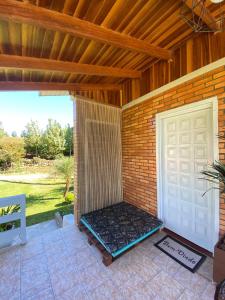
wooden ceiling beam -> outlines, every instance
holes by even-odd
[[[23,69],[34,70],[41,71],[39,70],[50,71],[63,72],[88,75],[105,76],[124,78],[141,78],[141,72],[133,70],[102,66],[95,65],[91,65],[78,63],[47,59],[41,58],[27,57],[21,56],[0,54],[0,68],[8,68]]]
[[[61,90],[70,91],[87,91],[106,90],[114,90],[116,91],[121,89],[121,86],[116,84],[102,84],[80,83],[73,83],[41,82],[29,82],[9,81],[0,81],[0,91],[39,91],[41,90],[46,91],[44,90],[53,91],[63,91]]]
[[[211,13],[207,9],[205,14],[202,15],[202,9],[206,9],[201,2],[202,1],[197,1],[199,2],[194,9],[193,6],[193,0],[186,0],[185,3],[190,9],[193,9],[193,11],[196,15],[201,17],[203,22],[212,30],[214,31],[218,31],[219,30],[218,23],[217,25],[216,20]],[[197,3],[196,0],[195,2]]]
[[[126,35],[81,19],[51,10],[25,3],[13,0],[0,0],[0,18],[14,22],[30,24],[54,31],[59,31],[73,36],[85,38],[112,45],[120,48],[145,54],[162,59],[170,59],[172,55],[172,51],[156,46],[152,45],[145,41],[134,38],[128,35]]]

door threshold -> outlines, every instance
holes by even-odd
[[[197,251],[207,256],[212,258],[213,257],[213,253],[197,245],[181,236],[170,230],[164,227],[163,230],[165,232],[172,237],[183,243]]]

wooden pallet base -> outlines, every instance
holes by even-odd
[[[93,235],[82,223],[79,223],[78,227],[81,232],[85,232],[88,238],[88,241],[89,245],[93,245],[96,246],[101,253],[102,255],[102,261],[105,266],[107,266],[111,265],[113,261],[113,257],[109,254],[101,244]]]
[[[93,234],[81,223],[79,223],[78,227],[81,232],[85,232],[88,237],[88,241],[89,245],[93,245],[97,247],[98,249],[102,254],[102,261],[105,266],[109,266],[116,258],[115,258],[109,254],[99,241],[95,238]],[[138,246],[141,242],[139,242],[127,250],[125,251],[127,252]],[[153,235],[157,233],[159,231],[157,231],[153,233]],[[121,253],[118,257],[122,255]]]

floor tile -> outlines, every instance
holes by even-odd
[[[6,264],[0,265],[0,279],[6,277],[6,278],[10,278],[12,276],[17,274],[17,276],[20,276],[21,267],[21,263],[18,261],[19,262],[14,262],[10,264]]]
[[[86,291],[90,291],[95,289],[97,288],[105,282],[108,278],[105,274],[101,273],[98,272],[96,268],[95,269],[96,264],[95,264],[88,267],[84,270],[84,276],[82,279],[83,284],[85,285],[85,289]]]
[[[67,253],[67,247],[63,240],[54,240],[56,241],[52,241],[44,246],[45,250],[46,256],[49,257],[56,255],[61,255],[63,253]]]
[[[161,252],[160,254],[156,256],[153,260],[154,263],[163,270],[170,274],[170,275],[174,275],[183,267],[167,255],[165,253]]]
[[[3,300],[10,300],[8,299],[13,300],[21,300],[20,293],[20,291],[13,291],[12,293],[8,292],[7,294],[3,295],[0,294],[0,299]]]
[[[89,246],[89,248],[91,252],[96,258],[99,262],[102,262],[102,255],[100,251],[94,246]]]
[[[26,230],[27,235],[27,239],[28,241],[33,239],[34,238],[41,236],[42,232],[41,231],[40,224],[34,224],[36,225],[28,226]]]
[[[25,246],[14,246],[0,253],[0,300],[71,300],[75,299],[90,300],[112,299],[119,300],[168,300],[172,299],[181,300],[208,300],[213,298],[215,288],[209,280],[212,270],[212,260],[207,259],[197,273],[193,274],[168,257],[152,244],[162,238],[163,233],[156,234],[152,237],[114,261],[112,265],[105,267],[102,262],[102,256],[95,246],[90,246],[87,241],[86,235],[80,232],[74,225],[51,231],[53,224],[49,225],[45,224],[47,233],[32,237]],[[38,232],[40,227],[33,228]]]
[[[35,293],[39,292],[40,289],[47,289],[51,287],[51,285],[49,275],[47,272],[39,272],[39,270],[33,270],[30,272],[21,273],[21,293],[24,294],[28,292],[29,290],[34,292]]]
[[[206,258],[206,259],[197,271],[197,273],[201,275],[207,279],[211,281],[212,281],[213,277],[213,259],[209,257]]]
[[[153,261],[152,263],[144,265],[138,264],[134,264],[132,267],[134,272],[138,274],[144,281],[147,281],[151,279],[157,275],[161,270]]]
[[[54,260],[55,261],[48,259],[48,261],[47,266],[50,274],[55,274],[60,273],[58,274],[65,272],[65,270],[68,271],[76,270],[77,263],[77,259],[76,255],[72,255],[68,256],[69,255],[63,255],[65,256],[60,256],[60,259],[59,256],[57,261],[56,256]]]
[[[214,298],[216,288],[215,284],[211,283],[210,282],[204,290],[201,296],[201,300],[211,300],[211,299],[213,300]]]
[[[51,232],[49,232],[43,235],[43,240],[44,244],[48,244],[48,245],[52,242],[54,242],[58,240],[62,239],[62,234],[60,230],[55,230]]]
[[[97,262],[97,258],[93,255],[89,249],[85,247],[80,249],[79,253],[77,253],[77,269],[82,270],[93,264]]]
[[[46,256],[42,253],[25,260],[21,261],[21,272],[23,273],[27,272],[31,272],[34,270],[39,270],[39,272],[43,272],[47,271],[47,260]]]
[[[166,236],[166,233],[162,231],[160,231],[156,233],[149,237],[149,241],[153,242],[151,243],[156,243],[164,237]]]
[[[215,285],[211,283],[205,288],[205,289],[201,295],[194,293],[189,290],[186,289],[179,299],[178,300],[210,300],[214,300],[215,289]]]
[[[22,300],[54,300],[55,298],[53,292],[51,288],[47,288],[49,289],[41,289],[38,291],[28,290],[28,292],[24,294],[22,294],[21,299]]]
[[[156,294],[152,289],[150,283],[149,285],[149,281],[144,281],[146,282],[141,282],[140,284],[135,287],[135,298],[140,299],[148,300],[155,299],[157,295]]]
[[[148,245],[144,246],[140,245],[140,247],[137,247],[137,252],[141,254],[139,255],[144,255],[148,257],[148,258],[152,260],[153,259],[162,253],[159,249],[154,246],[154,244],[150,243]]]
[[[108,280],[106,281],[97,287],[87,293],[88,298],[92,299],[93,300],[102,300],[117,299],[118,297],[118,291],[111,280]]]
[[[182,268],[176,273],[175,278],[181,285],[192,292],[193,291],[195,291],[195,293],[201,295],[205,289],[209,282],[208,280],[196,273],[193,273],[188,270],[184,268]]]
[[[126,284],[127,281],[131,279],[129,278],[133,276],[134,275],[129,272],[127,267],[124,266],[120,268],[116,268],[112,266],[112,268],[110,268],[111,272],[110,277],[113,282],[115,285],[115,286],[119,287],[124,284]]]
[[[63,239],[74,240],[86,240],[86,235],[83,233],[79,231],[79,229],[74,226],[69,226],[65,228],[59,229],[62,235]]]
[[[53,231],[57,231],[58,227],[55,220],[51,220],[49,221],[43,222],[39,224],[39,230],[40,230],[42,234],[46,235],[46,233],[53,232]]]
[[[84,288],[84,273],[80,272],[76,272],[74,269],[73,271],[65,269],[63,269],[63,272],[52,274],[50,274],[51,281],[52,287],[54,294],[58,297],[67,291],[71,289],[76,287],[80,289],[82,288],[80,287]]]
[[[80,252],[80,249],[82,252],[82,248],[87,247],[87,246],[84,240],[71,240],[67,241],[68,240],[64,241],[66,249],[66,250],[68,253],[69,254],[76,254]]]
[[[14,274],[9,277],[7,277],[5,276],[0,278],[0,299],[8,299],[6,300],[16,299],[19,297],[20,293],[20,275],[18,274]]]
[[[79,288],[75,287],[75,288],[68,290],[62,294],[56,297],[56,300],[90,300],[92,299],[88,297],[87,293],[83,290],[79,290]]]
[[[129,273],[128,279],[123,283],[125,284],[123,284],[125,288],[130,287],[130,288],[134,288],[139,285],[139,284],[143,282],[143,279],[139,274],[135,273]]]
[[[185,290],[179,298],[178,300],[199,300],[199,296],[195,294],[188,290]]]
[[[157,275],[150,281],[149,280],[149,285],[155,294],[160,296],[161,297],[166,300],[170,300],[177,299],[181,295],[184,290],[184,289],[181,284],[180,284],[165,272],[163,271],[162,271]]]
[[[24,260],[31,258],[35,256],[44,252],[44,248],[43,243],[41,238],[36,238],[29,241],[25,244],[26,245],[21,246],[21,259]]]
[[[59,262],[63,262],[67,257],[68,259],[68,254],[65,249],[65,251],[56,251],[58,250],[50,252],[49,252],[45,254],[46,256],[47,261],[48,265],[53,265]]]
[[[8,248],[2,249],[1,248],[0,257],[0,265],[7,265],[11,262],[13,261],[15,262],[19,262],[21,257],[21,246],[13,246]]]
[[[143,292],[139,290],[139,291],[133,287],[121,286],[118,293],[117,294],[118,299],[123,300],[123,299],[136,300],[144,299],[145,296]]]

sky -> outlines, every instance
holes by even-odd
[[[63,127],[68,124],[73,125],[73,103],[69,96],[39,96],[39,92],[0,92],[0,122],[2,122],[4,130],[10,135],[15,130],[19,136],[25,128],[25,126],[31,119],[37,121],[42,129],[46,126],[49,118],[57,120]]]

